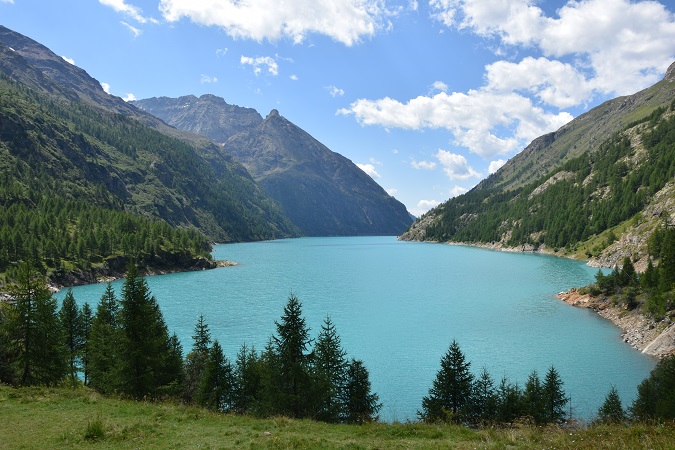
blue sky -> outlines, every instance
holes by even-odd
[[[540,135],[556,129],[604,100],[638,91],[658,81],[675,58],[675,5],[670,1],[587,0],[579,1],[487,0],[87,0],[0,0],[0,24],[37,40],[99,80],[111,94],[127,99],[211,93],[222,97],[229,103],[257,109],[264,118],[273,108],[338,153],[350,158],[416,215],[471,188]]]

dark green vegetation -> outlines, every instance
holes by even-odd
[[[295,236],[298,232],[274,201],[257,185],[244,168],[219,147],[201,138],[172,129],[153,117],[104,92],[98,82],[39,44],[0,26],[0,273],[9,271],[11,278],[20,260],[31,260],[44,272],[65,285],[71,273],[121,273],[131,257],[145,267],[164,269],[180,269],[209,266],[197,259],[207,257],[211,242],[245,241]]]
[[[82,373],[83,383],[103,394],[113,394],[138,399],[161,399],[197,405],[221,412],[232,412],[268,417],[281,415],[294,418],[307,418],[335,423],[365,423],[375,420],[380,407],[377,395],[372,393],[368,371],[361,360],[347,359],[334,324],[326,317],[313,349],[298,298],[291,294],[280,321],[276,323],[277,332],[261,354],[244,345],[233,364],[228,360],[217,340],[213,341],[204,318],[200,317],[195,327],[192,349],[184,360],[182,346],[175,335],[170,336],[157,302],[135,265],[131,265],[119,301],[109,284],[96,309],[95,316],[87,303],[79,310],[71,291],[64,298],[60,311],[40,275],[27,264],[22,264],[13,294],[16,304],[0,303],[0,382],[21,386],[42,385],[79,385],[78,374]]]
[[[211,95],[199,97],[186,96],[175,99],[164,97],[135,101],[136,105],[182,130],[200,133],[220,144],[247,168],[263,189],[282,206],[289,218],[308,236],[360,235],[399,235],[413,222],[404,205],[389,195],[369,176],[349,160],[332,151],[274,110],[264,120],[255,110],[229,105],[221,98]]]
[[[664,79],[653,87],[629,97],[612,100],[577,118],[556,132],[539,138],[497,172],[486,179],[468,193],[449,200],[418,220],[402,238],[409,239],[489,244],[533,250],[542,249],[585,258],[598,258],[601,264],[611,266],[618,265],[626,254],[637,260],[647,255],[646,239],[659,224],[659,216],[673,213],[669,203],[675,196],[675,189],[672,183],[675,173],[675,65],[672,65]]]

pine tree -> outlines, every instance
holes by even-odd
[[[71,383],[74,384],[77,379],[77,375],[81,367],[81,355],[84,344],[82,318],[71,289],[68,290],[62,302],[62,306],[59,312],[59,316],[64,334],[64,343],[68,367],[68,375]]]
[[[203,314],[201,314],[196,324],[193,336],[193,344],[192,351],[187,355],[185,365],[186,374],[185,379],[183,397],[188,404],[195,400],[195,396],[201,384],[201,381],[211,345],[211,337],[208,325],[205,321]]]
[[[453,340],[447,352],[441,360],[441,368],[437,374],[432,386],[429,391],[429,395],[424,397],[422,401],[422,411],[417,414],[426,422],[444,421],[462,421],[461,413],[464,407],[470,404],[471,400],[473,377],[469,370],[470,366],[456,341]]]
[[[89,385],[90,356],[89,352],[90,348],[90,339],[93,322],[93,314],[91,308],[88,303],[85,302],[81,309],[80,315],[81,317],[83,343],[81,356],[82,370],[84,378],[84,384]]]
[[[561,424],[565,421],[566,415],[566,406],[569,400],[563,389],[563,383],[555,367],[551,366],[548,371],[542,387],[544,398],[545,414],[544,418],[547,423],[554,423]]]
[[[474,422],[483,423],[487,423],[494,422],[497,418],[498,399],[495,386],[494,381],[488,372],[484,367],[479,377],[475,378],[472,388],[471,418]]]
[[[318,411],[316,417],[319,420],[333,423],[339,421],[344,407],[341,400],[345,387],[347,363],[345,359],[347,353],[342,349],[340,338],[330,317],[326,317],[315,343],[313,355],[313,364],[317,383]]]
[[[276,395],[273,394],[272,403],[273,407],[278,413],[287,414],[292,417],[306,417],[310,415],[311,405],[312,380],[310,376],[307,349],[310,343],[309,330],[302,315],[301,304],[297,297],[291,294],[286,305],[280,322],[275,322],[277,330],[277,335],[273,337],[273,354],[271,371]]]
[[[237,355],[234,371],[234,387],[233,410],[238,413],[242,414],[254,411],[260,393],[262,380],[261,367],[261,363],[254,348],[249,348],[244,344],[239,351]]]
[[[119,303],[111,284],[108,283],[105,292],[101,298],[94,317],[88,345],[89,361],[89,381],[92,388],[104,393],[113,393],[121,387],[120,368],[122,334],[119,325]]]
[[[379,402],[377,394],[371,392],[371,385],[368,371],[362,361],[353,359],[347,365],[345,389],[344,390],[344,423],[361,424],[377,420],[377,414],[382,406]]]
[[[223,353],[222,348],[216,339],[209,351],[198,395],[200,405],[204,406],[216,411],[222,411],[226,412],[231,410],[233,402],[233,373],[231,365]]]
[[[598,420],[603,423],[613,423],[617,424],[622,423],[626,420],[626,415],[621,402],[619,394],[615,386],[612,386],[598,412]]]
[[[57,311],[57,303],[49,291],[44,280],[38,275],[30,264],[24,263],[19,267],[17,284],[13,291],[13,296],[16,301],[17,314],[14,316],[15,322],[9,325],[18,345],[17,357],[15,363],[19,373],[18,378],[20,385],[33,385],[38,384],[55,385],[62,381],[66,374],[65,350],[63,344],[62,331]]]
[[[165,363],[168,357],[170,350],[168,331],[160,310],[155,298],[151,295],[146,281],[140,277],[137,267],[133,264],[129,268],[122,292],[120,316],[120,322],[122,330],[122,348],[121,361],[123,388],[124,392],[136,398],[155,397],[158,388],[167,380]]]

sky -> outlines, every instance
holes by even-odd
[[[255,108],[264,118],[273,108],[334,151],[348,157],[417,216],[448,199],[467,191],[525,148],[535,137],[554,131],[577,116],[608,99],[637,92],[659,81],[675,58],[675,1],[584,0],[580,1],[483,0],[0,0],[0,23],[39,42],[96,78],[109,93],[128,100],[153,97],[213,94],[234,105]]]

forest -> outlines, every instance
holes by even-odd
[[[576,245],[633,217],[644,208],[647,202],[675,176],[675,113],[675,101],[667,108],[658,108],[643,120],[629,124],[626,130],[636,128],[646,153],[637,157],[626,133],[618,133],[600,145],[599,149],[566,161],[559,169],[523,187],[513,190],[496,193],[488,189],[475,189],[461,196],[449,200],[438,208],[438,219],[426,230],[426,240],[474,243],[505,241],[508,246],[531,244],[535,246],[544,245],[556,251],[562,248],[573,250]],[[591,251],[587,256],[595,256]]]
[[[378,420],[378,413],[382,406],[372,388],[364,361],[348,357],[332,319],[326,317],[316,338],[312,339],[302,312],[302,304],[295,295],[290,294],[279,321],[275,321],[276,332],[261,352],[243,344],[233,361],[226,356],[218,340],[212,338],[206,319],[201,315],[195,324],[191,347],[186,355],[176,335],[170,334],[158,304],[135,265],[131,263],[119,298],[109,283],[95,310],[86,302],[79,307],[70,289],[59,306],[41,276],[30,264],[21,264],[13,291],[14,303],[0,303],[0,383],[16,386],[63,386],[75,389],[86,386],[108,396],[145,400],[158,400],[200,406],[218,412],[264,417],[282,416],[327,422],[361,424]],[[569,401],[557,370],[551,366],[542,380],[534,370],[522,387],[504,377],[497,384],[486,369],[475,375],[457,342],[453,341],[440,362],[440,368],[418,410],[418,420],[431,423],[453,423],[472,427],[505,426],[521,423],[561,425],[577,419],[566,409]],[[616,390],[612,388],[597,413],[596,422],[608,423],[675,419],[675,399],[669,394],[675,387],[675,356],[663,359],[638,387],[638,397],[630,407],[623,406]],[[627,267],[615,275],[621,279],[629,278],[631,270]]]

